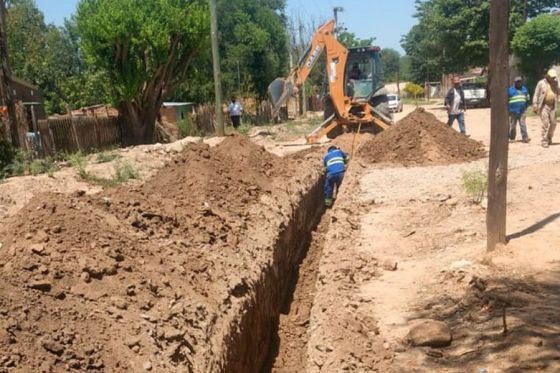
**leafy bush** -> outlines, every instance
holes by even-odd
[[[190,117],[181,120],[177,122],[179,140],[180,139],[190,136],[199,136],[200,132],[196,127],[194,123]]]
[[[480,170],[473,170],[471,171],[465,171],[462,176],[462,183],[463,187],[466,192],[472,199],[473,203],[481,203],[485,195],[488,185],[487,172]]]
[[[245,136],[246,136],[249,134],[251,127],[249,124],[243,123],[237,128],[237,132]]]
[[[415,99],[415,100],[417,104],[418,99],[418,95],[419,96],[424,93],[424,88],[419,85],[412,83],[408,82],[410,83],[407,83],[404,89],[404,93],[405,92]]]
[[[5,141],[0,141],[0,180],[8,176],[12,173],[11,170],[14,161],[16,160],[17,154],[16,150],[11,146],[11,144]]]
[[[28,167],[30,175],[37,175],[47,173],[49,177],[53,177],[55,172],[57,168],[52,158],[49,157],[44,159],[37,159],[30,162]]]
[[[84,170],[87,164],[87,160],[85,155],[80,151],[73,153],[67,153],[65,154],[65,158],[72,167],[80,169],[80,168],[84,168]]]
[[[114,166],[114,172],[113,179],[115,182],[122,183],[127,181],[130,179],[139,179],[140,175],[138,171],[128,162],[117,162]]]
[[[119,154],[113,151],[103,151],[96,154],[96,163],[105,163],[110,162],[118,158],[121,158]]]

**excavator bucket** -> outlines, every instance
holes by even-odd
[[[276,78],[268,87],[268,92],[275,112],[277,112],[286,102],[293,92],[294,87],[293,82],[287,79],[283,78]]]

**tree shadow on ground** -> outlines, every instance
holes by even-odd
[[[540,221],[520,231],[507,236],[506,238],[508,242],[513,239],[516,239],[521,237],[527,235],[534,233],[543,228],[547,225],[551,223],[560,217],[560,213],[555,213]]]
[[[453,330],[454,340],[451,346],[441,351],[443,356],[436,358],[427,358],[430,364],[439,369],[443,368],[465,372],[484,367],[484,363],[491,365],[500,365],[500,372],[560,371],[560,265],[555,264],[555,268],[534,278],[522,279],[506,276],[489,279],[488,281],[471,281],[470,287],[463,296],[455,299],[447,295],[440,296],[426,301],[415,313],[414,318],[432,318],[447,322]],[[503,334],[503,316],[505,308],[507,333]]]

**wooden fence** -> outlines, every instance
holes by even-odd
[[[87,152],[115,147],[121,145],[121,129],[118,117],[113,116],[107,117],[93,117],[89,116],[79,117],[74,117],[67,116],[58,118],[38,121],[38,128],[41,140],[43,156],[52,156],[59,152],[74,152],[78,151]]]

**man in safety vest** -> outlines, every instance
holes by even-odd
[[[336,146],[330,146],[323,160],[326,174],[324,189],[325,206],[331,207],[333,203],[333,194],[334,188],[336,185],[337,193],[342,182],[346,168],[346,164],[348,160],[346,154]]]
[[[515,77],[513,86],[509,87],[508,94],[509,100],[508,105],[510,120],[509,135],[509,139],[513,141],[516,137],[516,130],[518,121],[520,129],[523,143],[527,143],[531,141],[528,135],[525,119],[526,117],[525,112],[530,101],[530,96],[526,87],[523,85],[521,77]]]

